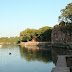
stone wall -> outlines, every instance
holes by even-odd
[[[52,44],[57,43],[61,43],[64,44],[62,43],[67,44],[72,44],[72,33],[71,35],[68,33],[66,33],[66,34],[60,31],[60,27],[58,25],[56,28],[55,26],[53,30],[52,31],[51,38],[51,42]]]

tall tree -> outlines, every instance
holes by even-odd
[[[69,32],[71,37],[72,29],[72,3],[69,4],[65,7],[66,8],[61,10],[61,15],[59,16],[60,26],[60,30],[65,33]]]
[[[68,4],[65,8],[66,9],[62,9],[61,12],[61,16],[59,16],[59,20],[62,21],[69,22],[67,23],[72,23],[72,3]]]

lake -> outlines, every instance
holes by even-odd
[[[0,72],[51,72],[52,68],[55,67],[55,66],[52,60],[53,56],[52,58],[52,53],[50,48],[45,47],[31,46],[23,47],[15,45],[3,45],[0,49]]]

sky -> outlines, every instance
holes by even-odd
[[[57,24],[58,24],[58,17],[59,17],[61,13],[60,10],[65,8],[65,6],[68,6],[66,5],[72,2],[72,0],[0,0],[0,37],[8,37],[15,36],[19,36],[20,32],[28,28],[31,28],[38,29],[42,27],[48,26],[52,27]]]

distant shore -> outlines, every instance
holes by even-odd
[[[0,42],[0,45],[9,44],[16,44],[16,42],[10,43],[12,42]]]

